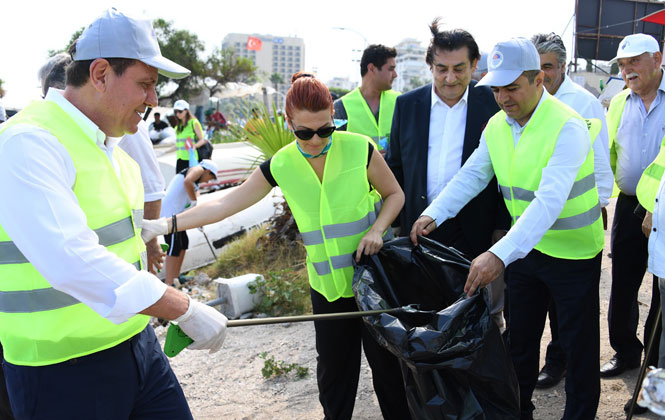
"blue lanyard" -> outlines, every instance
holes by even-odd
[[[316,158],[326,154],[329,150],[332,144],[332,137],[331,135],[327,144],[324,148],[320,153],[316,155],[312,155],[307,153],[302,150],[300,146],[298,141],[296,141],[296,144],[298,149],[302,155],[306,158]]]

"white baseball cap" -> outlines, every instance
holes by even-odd
[[[626,36],[620,43],[617,52],[617,56],[610,60],[610,64],[613,64],[621,58],[635,57],[647,52],[651,53],[660,52],[660,47],[658,41],[652,36],[645,34],[639,33]]]
[[[200,164],[204,169],[209,170],[217,179],[218,168],[217,166],[212,160],[208,159],[205,159],[201,160]]]
[[[126,16],[114,8],[110,8],[101,15],[86,28],[76,42],[76,51],[73,57],[74,61],[93,60],[99,58],[124,58],[135,59],[158,69],[159,73],[169,78],[180,79],[190,75],[189,70],[162,56],[154,29],[150,20],[137,19]]]
[[[531,41],[525,38],[514,38],[510,40],[496,44],[492,50],[488,57],[488,72],[477,84],[477,86],[505,86],[514,82],[524,71],[535,70],[541,70],[540,65],[540,57],[536,48]]]
[[[481,53],[480,57],[477,63],[476,71],[479,72],[486,72],[488,69],[488,53],[486,52],[481,52]]]
[[[173,107],[175,111],[182,111],[188,109],[189,109],[189,105],[187,101],[180,99],[175,102]]]

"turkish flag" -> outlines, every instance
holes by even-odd
[[[246,47],[248,51],[249,50],[260,51],[262,47],[262,41],[258,38],[249,36],[248,39]]]

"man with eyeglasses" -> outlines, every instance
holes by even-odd
[[[635,34],[625,37],[620,44],[613,62],[617,62],[627,88],[612,99],[607,115],[610,146],[610,162],[620,192],[617,200],[611,235],[612,263],[612,283],[608,316],[610,343],[616,354],[600,368],[601,377],[612,377],[639,366],[642,356],[643,346],[636,334],[639,315],[637,297],[647,265],[648,241],[641,231],[641,219],[635,216],[635,210],[638,205],[636,194],[637,184],[644,171],[656,157],[665,133],[665,80],[661,66],[662,55],[657,41],[652,36],[644,34]],[[656,321],[655,316],[659,295],[657,281],[654,276],[650,311],[645,324],[644,336],[648,337]]]
[[[360,66],[362,80],[361,86],[353,90],[334,102],[334,120],[341,121],[339,129],[366,135],[372,139],[381,153],[385,154],[389,139],[391,126],[396,99],[400,93],[392,89],[392,84],[397,75],[395,58],[397,54],[396,49],[379,44],[374,44],[367,47],[364,51],[361,59]],[[346,125],[342,122],[347,119]]]

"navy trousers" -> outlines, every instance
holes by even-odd
[[[524,258],[511,263],[507,268],[510,312],[509,325],[509,349],[518,379],[520,390],[521,420],[530,420],[535,408],[531,400],[539,372],[540,344],[550,299],[554,301],[558,311],[559,341],[565,353],[568,370],[565,387],[566,393],[566,402],[563,420],[593,420],[597,410],[600,392],[599,361],[600,334],[599,329],[599,284],[601,264],[601,254],[587,260],[571,260],[555,258],[534,250]]]
[[[636,335],[639,317],[639,313],[637,301],[638,292],[647,268],[648,248],[648,240],[641,231],[642,220],[633,213],[638,203],[637,198],[620,193],[617,200],[611,235],[612,269],[612,282],[608,318],[610,344],[615,351],[618,358],[630,363],[640,363],[643,345]],[[644,336],[648,337],[652,327],[660,328],[656,315],[660,299],[657,280],[654,275],[652,286],[652,295],[650,307],[644,329]],[[658,360],[658,346],[654,346],[649,363],[655,365]]]
[[[316,338],[317,360],[317,380],[319,391],[319,399],[324,411],[325,420],[351,420],[353,412],[360,372],[361,342],[371,369],[374,388],[384,420],[407,420],[411,418],[408,408],[400,366],[396,357],[378,344],[367,329],[361,318],[350,319],[319,321],[314,322]],[[341,298],[329,303],[325,297],[311,289],[312,306],[314,314],[358,311],[354,298]]]
[[[144,330],[130,339],[109,349],[56,364],[36,367],[15,365],[4,361],[4,372],[12,409],[17,420],[39,420],[43,419],[66,420],[94,420],[193,419],[182,390],[162,350],[151,326],[147,326]]]

